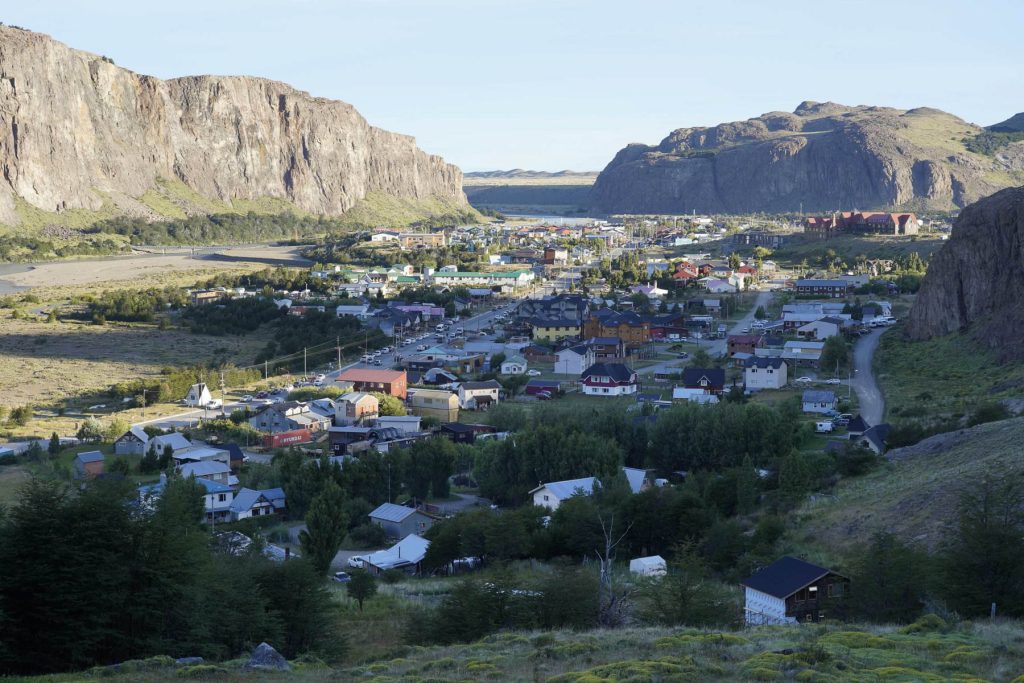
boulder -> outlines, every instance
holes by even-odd
[[[255,648],[249,660],[243,667],[249,669],[272,671],[287,671],[291,668],[287,660],[270,645],[264,642]]]

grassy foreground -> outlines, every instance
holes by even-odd
[[[409,648],[403,656],[355,668],[335,669],[311,659],[294,663],[291,673],[274,675],[275,679],[301,681],[366,681],[376,683],[447,681],[543,681],[554,683],[725,681],[1011,681],[1024,682],[1024,629],[1016,622],[1000,621],[950,626],[931,615],[907,627],[806,626],[800,627],[763,627],[741,632],[715,632],[691,629],[644,628],[585,632],[502,633],[471,644],[443,647]],[[161,657],[75,675],[59,675],[38,679],[57,682],[101,678],[112,682],[181,679],[231,681],[253,680],[253,674],[239,670],[244,659],[222,664],[179,667]]]

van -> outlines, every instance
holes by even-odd
[[[834,428],[833,422],[829,421],[824,421],[820,422],[816,422],[816,433],[828,433],[833,432]]]
[[[446,330],[445,325],[441,324],[437,324],[435,328],[435,332],[440,333],[442,333]]]

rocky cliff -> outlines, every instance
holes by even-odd
[[[1017,142],[986,155],[970,151],[966,146],[985,130],[939,110],[924,108],[910,110],[804,102],[793,113],[773,112],[748,120],[704,128],[677,129],[656,146],[634,144],[622,149],[601,173],[594,186],[593,206],[609,213],[749,212],[845,209],[872,209],[897,206],[914,209],[953,209],[1004,187],[1024,181],[1024,143]]]
[[[914,339],[925,339],[957,331],[968,330],[1004,358],[1024,358],[1024,339],[1020,336],[1024,327],[1024,226],[1024,187],[1003,190],[964,208],[955,224],[950,239],[931,259],[928,271],[908,319],[907,332]]]
[[[413,138],[372,127],[350,104],[310,96],[283,83],[249,77],[194,76],[164,81],[120,68],[103,57],[72,49],[44,35],[0,26],[0,223],[18,224],[26,205],[54,213],[76,209],[111,214],[154,215],[160,209],[153,193],[161,187],[178,187],[171,199],[187,212],[201,211],[205,200],[228,204],[273,198],[313,213],[339,216],[372,191],[407,199],[438,199],[464,206],[460,169],[418,149]]]

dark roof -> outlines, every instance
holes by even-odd
[[[491,379],[493,380],[463,382],[461,385],[463,389],[470,390],[495,389],[501,390],[502,386],[498,381]]]
[[[885,440],[890,430],[890,424],[884,423],[870,428],[863,433],[862,438],[871,441],[877,450],[881,451],[885,451]]]
[[[848,432],[853,432],[862,433],[871,428],[870,424],[866,422],[860,414],[859,414],[850,420],[847,426]]]
[[[781,599],[785,599],[833,571],[789,556],[784,556],[741,582],[741,585],[775,597]]]
[[[585,379],[591,376],[609,376],[613,381],[620,382],[627,382],[631,380],[635,373],[628,367],[620,363],[595,363],[582,373],[582,378]]]
[[[725,386],[726,374],[724,369],[716,368],[685,368],[683,374],[683,379],[684,385],[689,386],[699,385],[702,378],[706,378],[711,386]]]
[[[744,367],[748,368],[752,367],[763,368],[773,368],[777,369],[786,363],[781,357],[767,357],[753,356],[745,360]]]
[[[456,433],[471,433],[476,431],[472,425],[454,422],[442,425],[441,429]]]
[[[559,388],[561,383],[557,380],[550,380],[533,378],[528,381],[526,385],[528,387],[546,387]]]
[[[229,452],[230,460],[232,462],[244,460],[244,455],[240,447],[236,444],[226,444],[221,448]]]

